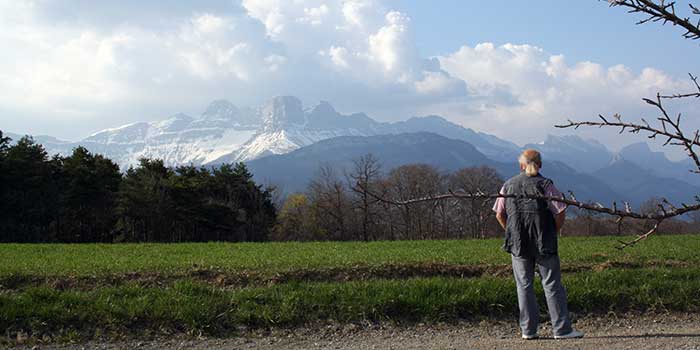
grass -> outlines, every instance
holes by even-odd
[[[510,257],[500,249],[501,240],[480,240],[369,242],[151,244],[84,244],[78,245],[0,244],[0,285],[0,325],[7,335],[26,331],[34,336],[91,338],[97,336],[143,335],[182,332],[191,334],[230,335],[241,327],[293,327],[332,320],[343,323],[360,321],[427,322],[490,318],[513,318],[517,313],[514,283],[508,273],[493,276],[483,273],[467,278],[440,275],[433,270],[427,275],[371,275],[367,278],[333,279],[300,278],[260,284],[225,286],[186,273],[145,285],[127,278],[116,284],[111,276],[142,272],[160,276],[209,269],[234,275],[251,272],[278,276],[286,271],[302,271],[317,277],[323,270],[338,268],[350,271],[369,266],[381,271],[403,264],[437,264],[438,269],[459,265],[507,265]],[[564,280],[569,296],[570,309],[579,314],[636,311],[663,311],[700,312],[700,253],[700,235],[655,236],[635,247],[620,251],[614,248],[617,237],[564,237],[559,241],[563,267],[589,264],[587,268],[566,270]],[[56,276],[66,279],[92,278],[105,275],[94,284],[54,284]],[[24,275],[40,281],[14,286],[5,282],[21,281]],[[542,291],[538,285],[538,295],[542,300]],[[543,314],[545,302],[540,300]]]
[[[98,334],[143,334],[167,331],[214,335],[229,335],[239,327],[286,327],[321,321],[351,322],[360,320],[409,322],[422,321],[432,322],[510,316],[518,314],[514,284],[509,278],[482,277],[477,279],[425,278],[400,281],[390,280],[320,283],[297,283],[237,290],[223,290],[185,281],[165,289],[132,287],[104,288],[91,291],[60,291],[48,288],[34,288],[18,294],[0,295],[0,326],[8,332],[30,329],[36,335],[64,332],[78,332],[89,337]],[[659,269],[643,269],[638,271],[610,270],[602,273],[584,272],[566,276],[564,281],[568,288],[570,309],[578,313],[606,313],[610,311],[649,310],[698,312],[700,308],[696,301],[700,298],[700,269],[678,271]]]
[[[509,264],[509,256],[500,250],[501,239],[483,240],[388,241],[375,242],[245,243],[121,244],[0,244],[0,276],[17,275],[50,276],[89,276],[135,272],[175,273],[195,269],[218,269],[232,271],[253,271],[271,273],[293,270],[346,267],[360,265],[379,266],[387,264],[430,263],[465,264]],[[614,248],[619,237],[564,237],[560,239],[560,254],[564,264],[593,263],[608,261],[630,262],[642,264],[652,261],[674,260],[700,264],[700,235],[670,235],[653,237],[635,247],[620,251]]]

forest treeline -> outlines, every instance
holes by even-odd
[[[277,189],[256,184],[244,163],[226,164],[216,168],[195,167],[191,165],[169,168],[160,160],[143,158],[123,174],[112,160],[81,147],[75,148],[70,156],[48,155],[45,149],[28,136],[14,142],[0,133],[0,242],[162,242],[217,241],[318,240],[359,240],[446,239],[498,237],[503,234],[491,210],[494,201],[483,199],[453,199],[396,206],[380,200],[361,189],[366,187],[371,193],[401,201],[452,191],[497,193],[504,181],[495,170],[487,167],[470,167],[447,173],[426,164],[409,164],[386,170],[371,154],[356,159],[351,167],[342,172],[329,166],[321,166],[305,191],[282,196]],[[617,222],[610,218],[583,211],[570,210],[564,234],[593,235],[626,234],[639,232],[651,224],[641,220]],[[690,220],[666,220],[661,227],[661,233],[679,233],[700,232],[700,217]],[[641,207],[644,212],[659,210],[659,199],[651,199]]]
[[[256,184],[243,163],[223,165],[216,169],[182,166],[172,169],[165,166],[162,160],[141,159],[139,164],[122,174],[114,162],[100,155],[93,154],[83,147],[76,147],[70,156],[49,156],[43,147],[30,137],[24,137],[14,143],[0,132],[0,241],[9,242],[166,242],[199,241],[266,241],[276,218],[271,192]]]
[[[504,233],[491,210],[496,200],[454,198],[438,201],[417,202],[406,205],[389,204],[377,198],[388,198],[400,201],[427,197],[451,191],[497,193],[505,181],[494,169],[487,167],[469,167],[446,173],[432,166],[424,164],[408,164],[384,171],[378,159],[369,154],[354,161],[349,170],[341,173],[328,166],[322,166],[311,181],[305,192],[290,195],[281,207],[278,214],[278,222],[273,232],[273,240],[385,240],[408,239],[451,239],[501,237]],[[635,234],[647,231],[654,225],[651,221],[628,219],[619,222],[616,218],[570,207],[562,234],[587,236]],[[659,229],[659,233],[700,233],[700,214],[680,220],[676,219],[664,221]],[[642,213],[658,213],[662,199],[651,198],[639,206]]]

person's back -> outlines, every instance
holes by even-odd
[[[557,254],[557,240],[554,216],[550,208],[547,200],[523,197],[505,198],[506,215],[508,219],[505,230],[506,238],[503,249],[516,256],[527,257],[535,257],[539,255]],[[520,195],[545,196],[553,182],[539,174],[530,177],[524,172],[508,180],[503,187],[503,193],[507,195]]]
[[[539,310],[534,290],[534,279],[535,267],[539,269],[552,323],[554,337],[558,339],[583,337],[583,333],[577,331],[572,328],[568,310],[566,292],[561,282],[561,275],[558,251],[557,234],[564,222],[566,207],[563,203],[536,197],[560,197],[561,193],[557,190],[552,181],[539,174],[539,170],[542,166],[540,154],[534,150],[525,150],[520,157],[519,161],[522,172],[504,183],[500,193],[508,197],[499,197],[494,206],[497,219],[505,231],[504,250],[511,254],[514,277],[516,282],[522,335],[523,339],[533,339],[538,337],[537,332],[539,321]]]

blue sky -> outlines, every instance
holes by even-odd
[[[691,54],[693,50],[697,51],[699,44],[682,38],[680,29],[670,25],[662,26],[656,23],[634,25],[643,16],[639,14],[629,14],[621,7],[610,8],[606,1],[588,0],[566,1],[557,0],[513,1],[500,0],[480,1],[441,0],[437,1],[405,0],[395,0],[390,3],[395,7],[410,14],[415,23],[416,41],[420,50],[426,55],[447,54],[462,45],[490,41],[496,44],[513,43],[526,43],[545,48],[552,53],[562,54],[574,61],[589,60],[607,65],[624,64],[635,70],[647,67],[656,67],[677,75],[684,75],[690,72],[700,72],[700,61],[697,54]],[[679,8],[686,6],[687,1],[679,1]]]
[[[562,1],[352,0],[209,0],[185,2],[126,0],[115,2],[78,0],[0,0],[0,92],[0,128],[18,133],[47,134],[74,141],[99,130],[138,121],[161,120],[181,111],[197,117],[212,100],[225,98],[240,106],[259,106],[274,95],[297,95],[308,106],[326,99],[344,114],[362,111],[381,121],[396,121],[419,115],[436,114],[463,125],[523,144],[543,140],[547,134],[572,133],[552,126],[568,119],[589,119],[597,115],[619,113],[633,121],[643,116],[653,120],[653,112],[639,100],[660,91],[672,92],[690,89],[687,72],[700,73],[699,44],[682,38],[680,29],[655,23],[639,26],[634,24],[640,17],[595,0]],[[611,132],[579,131],[582,137],[595,137],[614,149],[640,139]],[[693,113],[698,107],[681,104],[678,110]],[[700,127],[700,118],[688,118],[690,127]]]

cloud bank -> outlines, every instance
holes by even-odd
[[[213,99],[226,98],[240,105],[257,105],[273,95],[295,94],[308,103],[328,99],[343,112],[364,111],[381,120],[398,120],[414,115],[440,114],[455,122],[523,143],[533,142],[554,131],[552,125],[570,118],[581,119],[604,113],[640,114],[648,111],[639,99],[662,91],[674,91],[688,86],[687,82],[650,67],[636,73],[622,65],[607,67],[591,62],[567,62],[565,57],[531,45],[481,43],[471,46],[467,44],[444,56],[422,57],[415,44],[411,14],[393,10],[380,0],[271,0],[201,1],[184,4],[155,4],[132,0],[111,3],[90,1],[48,0],[26,1],[0,0],[0,92],[0,120],[5,128],[16,132],[45,133],[75,139],[98,129],[139,120],[155,120],[176,112],[198,113]]]

